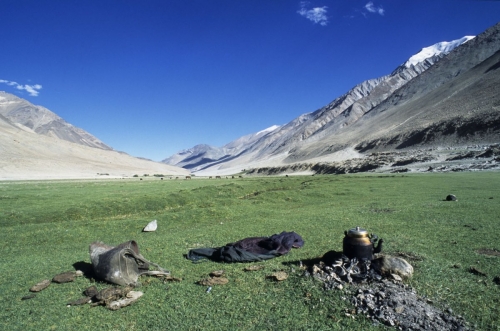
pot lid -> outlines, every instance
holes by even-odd
[[[351,237],[358,238],[368,237],[368,233],[365,229],[358,226],[355,228],[350,229],[347,233],[347,236]]]

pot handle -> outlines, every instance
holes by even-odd
[[[371,234],[370,239],[371,243],[374,244],[378,241],[379,238],[378,237],[376,234]]]

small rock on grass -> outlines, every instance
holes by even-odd
[[[212,271],[210,274],[210,276],[216,277],[220,277],[224,275],[225,271],[223,270],[215,270],[217,271]]]
[[[386,255],[382,255],[372,261],[372,267],[382,275],[387,275],[396,274],[404,278],[408,278],[412,277],[414,271],[412,265],[402,258],[393,256]]]
[[[451,194],[446,197],[446,201],[457,201],[457,199],[455,195]]]
[[[157,230],[157,220],[154,220],[147,224],[147,225],[143,230],[143,232],[153,232]]]
[[[29,291],[34,292],[39,292],[43,290],[48,287],[51,283],[52,282],[48,279],[47,279],[38,283],[30,288]]]
[[[117,310],[121,308],[125,307],[133,303],[139,299],[143,294],[143,292],[139,291],[131,291],[126,294],[126,297],[115,301],[110,302],[107,306],[108,309],[113,310]]]
[[[21,300],[28,300],[36,297],[36,294],[34,293],[27,295],[21,298]]]
[[[129,286],[125,287],[120,287],[115,286],[103,289],[97,293],[95,297],[97,301],[101,304],[106,303],[117,300],[127,295],[132,289],[133,288]]]
[[[223,277],[209,277],[211,278],[206,278],[199,281],[198,283],[201,285],[207,286],[218,285],[223,285],[228,283],[229,281],[227,278]]]
[[[476,275],[483,276],[487,276],[487,274],[473,266],[472,265],[469,269],[469,273],[470,272]]]
[[[93,297],[97,295],[99,291],[97,289],[95,285],[93,285],[89,287],[84,291],[84,294],[88,297]]]
[[[278,281],[282,281],[287,279],[288,278],[288,274],[286,272],[280,271],[279,272],[275,272],[269,277],[273,278]]]
[[[91,302],[91,297],[90,297],[86,296],[88,297],[83,297],[79,299],[68,303],[67,306],[73,306],[86,304]]]
[[[265,267],[262,265],[254,265],[246,267],[243,269],[246,271],[257,271],[262,269]]]
[[[178,282],[182,281],[182,278],[174,277],[170,275],[165,275],[167,276],[163,276],[163,281],[165,282],[169,281],[174,282]],[[157,276],[160,277],[162,276]]]
[[[52,282],[59,283],[65,283],[72,282],[74,281],[76,277],[76,273],[73,271],[69,271],[56,275],[52,280]]]

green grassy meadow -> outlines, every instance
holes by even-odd
[[[350,304],[342,300],[343,291],[324,291],[321,284],[310,277],[304,277],[298,263],[319,257],[331,250],[340,251],[345,230],[359,225],[385,239],[384,253],[406,253],[419,258],[410,262],[415,268],[414,276],[408,283],[438,305],[447,305],[480,330],[500,330],[500,286],[493,282],[494,277],[500,276],[500,257],[476,253],[482,248],[500,252],[500,172],[469,172],[465,173],[388,175],[341,175],[173,180],[154,178],[121,180],[0,182],[0,330],[342,330],[384,329],[361,316],[351,319],[343,314]],[[135,239],[145,257],[167,269],[183,281],[165,283],[157,278],[141,276],[143,296],[135,304],[117,311],[89,305],[66,307],[66,303],[81,298],[83,290],[94,284],[100,289],[108,285],[82,276],[72,283],[52,284],[31,300],[21,300],[31,286],[64,271],[74,270],[74,263],[90,263],[88,245],[97,240],[113,245]],[[247,273],[242,269],[250,264],[222,264],[209,261],[194,264],[183,257],[191,248],[216,247],[250,236],[268,236],[283,231],[295,231],[304,238],[305,246],[279,258],[256,263],[265,267],[261,270]],[[214,286],[210,293],[196,282],[218,269],[224,269],[229,280],[228,285]],[[288,272],[289,278],[281,283],[266,277],[281,270]],[[154,219],[158,219],[158,231],[144,234],[142,228]],[[472,265],[488,276],[479,276],[468,271]],[[458,202],[443,201],[448,194],[456,194]]]

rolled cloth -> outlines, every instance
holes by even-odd
[[[299,248],[303,246],[304,242],[301,236],[294,232],[287,232],[283,231],[282,233],[273,235],[269,237],[251,237],[240,240],[236,242],[226,244],[225,246],[214,248],[203,248],[190,250],[186,256],[189,260],[196,261],[203,259],[208,259],[220,262],[251,262],[264,260],[287,254],[293,248]]]

